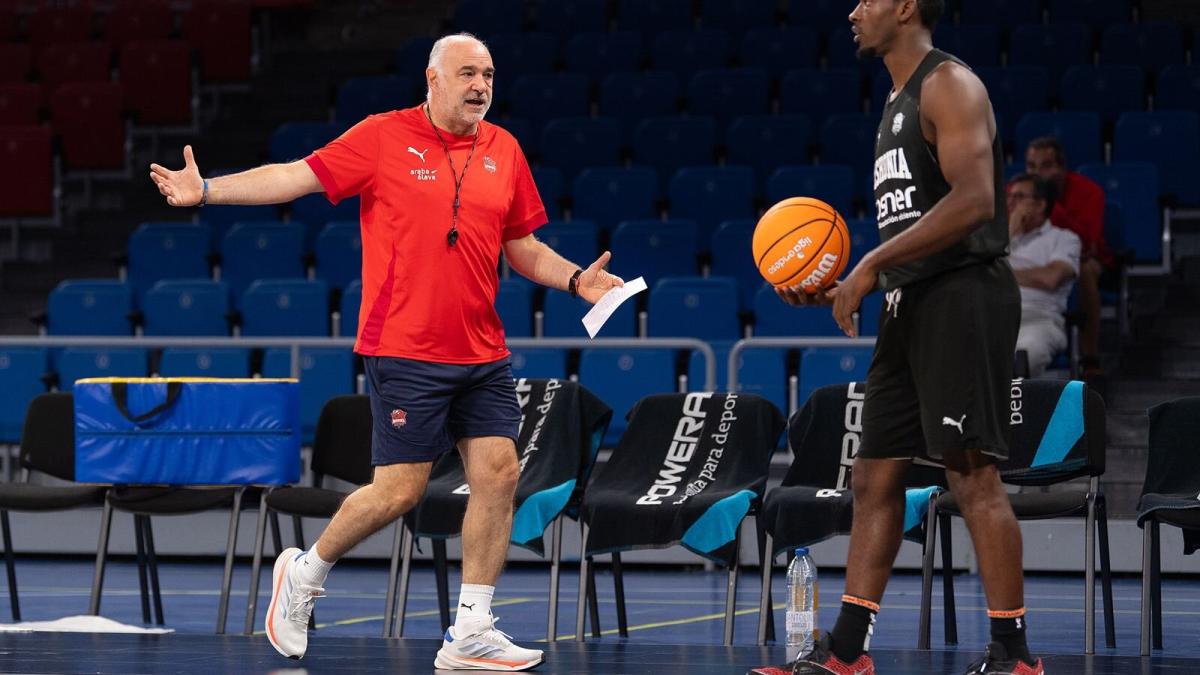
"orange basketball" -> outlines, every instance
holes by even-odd
[[[752,248],[756,266],[764,278],[774,286],[799,286],[811,293],[821,287],[830,288],[845,269],[850,251],[850,236],[844,220],[833,207],[817,199],[806,197],[794,197],[779,202],[766,211],[757,223],[752,240]]]

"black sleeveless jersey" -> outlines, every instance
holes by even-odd
[[[904,87],[884,108],[877,136],[873,183],[881,240],[886,241],[911,227],[950,191],[950,187],[941,171],[935,147],[925,139],[920,122],[920,98],[923,81],[935,67],[947,60],[962,64],[958,59],[936,48],[928,53]],[[995,212],[992,219],[982,223],[961,241],[927,257],[880,272],[880,285],[885,290],[893,289],[945,271],[992,260],[1007,253],[1009,241],[1003,180],[1004,174],[1001,143],[997,133],[993,141]]]

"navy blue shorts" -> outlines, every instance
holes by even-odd
[[[487,364],[464,365],[435,363],[389,357],[363,357],[373,415],[372,448],[372,463],[376,466],[400,463],[430,462],[454,447],[459,439],[474,437],[507,437],[516,442],[521,418],[509,357]]]

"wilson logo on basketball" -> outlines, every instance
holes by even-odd
[[[832,253],[826,253],[822,257],[818,264],[817,268],[799,283],[800,286],[806,288],[816,286],[824,286],[824,281],[828,275],[838,267],[839,257]]]
[[[390,416],[391,423],[394,428],[400,428],[406,425],[406,411],[399,409],[395,409],[391,411]]]

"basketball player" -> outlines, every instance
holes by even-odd
[[[362,194],[363,294],[355,352],[363,355],[373,414],[372,444],[373,482],[350,494],[310,550],[286,549],[276,561],[265,633],[278,653],[298,660],[307,652],[309,618],[332,565],[362,540],[414,508],[425,488],[434,460],[457,445],[471,491],[463,524],[463,574],[455,623],[447,631],[433,664],[437,669],[515,671],[532,668],[543,660],[542,650],[521,648],[498,628],[490,606],[509,543],[515,490],[520,471],[515,446],[521,417],[503,327],[494,309],[499,254],[503,251],[511,267],[532,280],[593,302],[624,281],[602,269],[611,256],[606,252],[585,270],[562,258],[532,234],[548,220],[524,155],[511,134],[482,120],[492,103],[494,66],[487,46],[469,34],[446,35],[433,44],[426,71],[427,101],[410,108],[371,116],[307,158],[208,180],[202,178],[189,146],[184,149],[185,167],[175,172],[153,164],[151,177],[171,206],[280,203],[320,191],[332,202]]]
[[[1042,661],[1031,656],[1025,640],[1021,534],[994,463],[1007,455],[1005,431],[1008,388],[1020,316],[1020,294],[1006,257],[1008,238],[1000,142],[985,86],[961,61],[932,47],[931,34],[944,9],[944,0],[861,0],[849,17],[860,57],[882,57],[894,83],[878,130],[874,182],[881,242],[839,285],[827,292],[809,295],[797,288],[779,291],[784,300],[794,305],[831,304],[836,322],[853,337],[851,317],[864,295],[878,288],[885,293],[878,339],[867,379],[862,445],[853,468],[854,513],[843,603],[832,633],[821,635],[813,651],[782,667],[758,668],[753,673],[873,675],[875,669],[868,651],[872,628],[902,536],[905,474],[913,458],[924,457],[943,463],[974,543],[989,610],[992,640],[983,656],[967,673],[1042,675]]]

